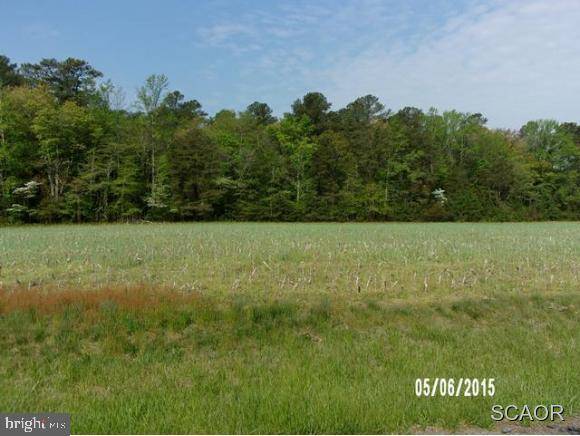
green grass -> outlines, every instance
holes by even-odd
[[[404,432],[416,426],[452,428],[465,424],[490,427],[491,404],[563,404],[567,415],[579,415],[580,295],[579,291],[580,223],[522,224],[198,224],[26,227],[0,229],[0,259],[4,290],[0,292],[0,411],[60,411],[72,413],[73,433],[363,433]],[[417,377],[496,378],[495,398],[416,398],[413,384]]]

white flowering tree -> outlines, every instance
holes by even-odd
[[[32,180],[24,184],[24,185],[13,190],[13,194],[18,203],[14,203],[7,209],[7,213],[13,218],[20,220],[28,218],[34,215],[36,212],[32,205],[40,192],[40,183],[36,181]]]
[[[441,188],[436,188],[432,193],[432,194],[437,201],[442,205],[443,205],[447,202],[447,198],[445,194],[445,190]]]

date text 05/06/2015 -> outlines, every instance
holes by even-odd
[[[495,378],[461,378],[457,379],[451,378],[417,378],[415,381],[415,393],[417,397],[433,397],[438,396],[461,397],[476,397],[480,396],[487,397],[493,397],[495,393]]]

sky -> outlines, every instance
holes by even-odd
[[[277,115],[287,112],[295,99],[311,91],[321,91],[337,110],[361,95],[374,94],[389,108],[396,110],[408,106],[484,113],[492,127],[517,129],[528,120],[543,118],[580,122],[580,0],[244,0],[163,0],[104,0],[89,2],[66,0],[0,0],[0,52],[18,63],[36,62],[45,57],[61,59],[72,57],[85,59],[126,92],[128,108],[147,75],[164,73],[169,79],[171,90],[178,89],[189,99],[197,99],[211,115],[222,108],[242,110],[255,100],[268,103]]]

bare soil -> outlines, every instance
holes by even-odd
[[[554,422],[534,423],[529,426],[525,426],[514,423],[498,423],[493,429],[487,429],[471,426],[461,427],[452,432],[440,428],[432,427],[428,427],[424,429],[414,429],[413,434],[427,434],[431,435],[444,434],[467,434],[471,435],[484,434],[539,434],[557,434],[580,435],[580,417],[566,417],[564,421]]]

